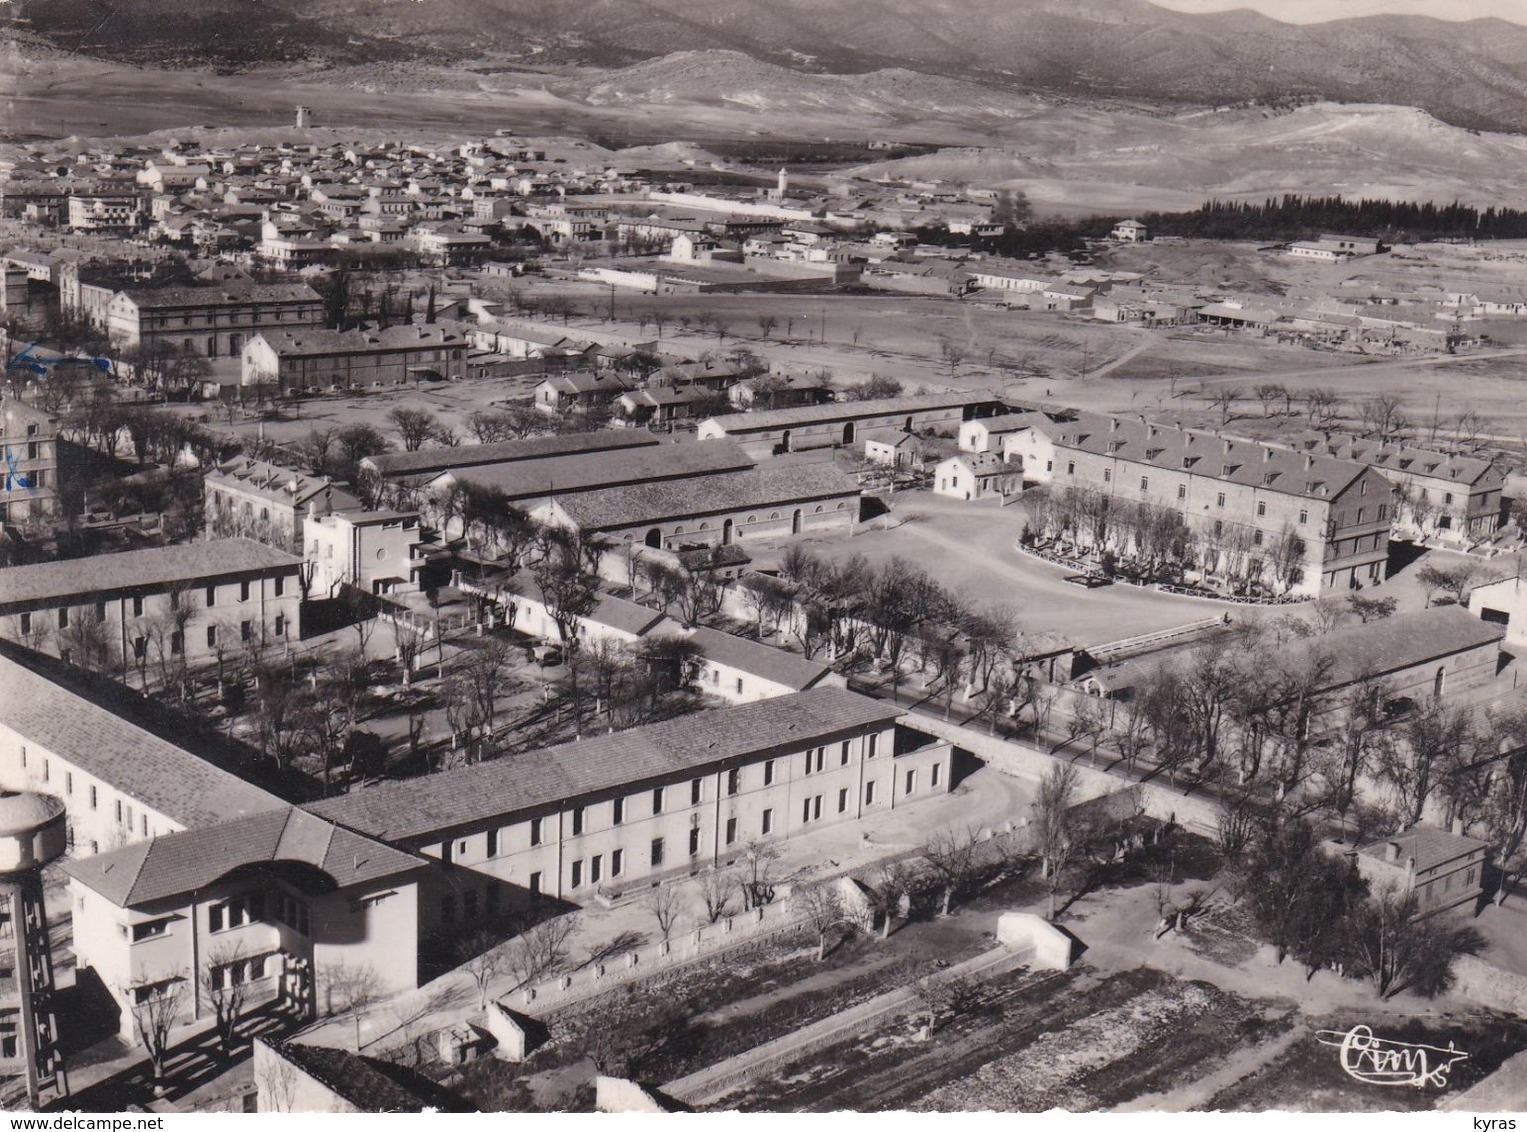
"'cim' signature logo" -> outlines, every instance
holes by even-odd
[[[1369,1026],[1358,1024],[1347,1032],[1320,1030],[1315,1037],[1323,1044],[1339,1047],[1342,1068],[1349,1076],[1366,1083],[1385,1086],[1408,1086],[1423,1088],[1430,1085],[1445,1089],[1453,1064],[1469,1057],[1467,1053],[1456,1049],[1451,1041],[1446,1049],[1419,1044],[1397,1042],[1375,1037]]]

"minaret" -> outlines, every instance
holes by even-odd
[[[64,854],[67,848],[66,811],[60,799],[37,793],[0,793],[0,1073],[8,1070],[24,1078],[28,1100],[34,1112],[45,1102],[63,1098],[68,1092],[53,1003],[54,979],[41,876],[43,867]]]
[[[778,174],[777,185],[775,192],[776,199],[782,201],[786,198],[788,186],[788,173],[786,168],[781,167]]]
[[[297,129],[306,129],[310,127],[311,123],[311,111],[309,107],[302,105],[296,106],[295,119],[295,124]]]

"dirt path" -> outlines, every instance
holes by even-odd
[[[1222,1091],[1255,1072],[1281,1055],[1297,1041],[1308,1036],[1306,1032],[1297,1027],[1269,1042],[1244,1047],[1236,1051],[1215,1070],[1203,1077],[1166,1092],[1146,1094],[1108,1110],[1113,1113],[1156,1112],[1184,1112],[1198,1109],[1207,1104]]]
[[[778,1003],[807,994],[828,991],[844,982],[861,977],[867,973],[897,965],[903,958],[898,954],[889,954],[861,964],[824,971],[801,980],[725,1006],[696,1017],[693,1021],[702,1025],[733,1023],[762,1011]],[[799,951],[796,956],[803,961],[815,959],[816,949],[812,947]]]

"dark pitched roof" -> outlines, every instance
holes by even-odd
[[[426,866],[425,861],[318,818],[303,810],[288,806],[216,825],[137,842],[123,848],[64,862],[67,873],[122,908],[201,892],[231,872],[254,865],[296,861],[322,871],[340,888],[377,881]]]
[[[501,489],[510,500],[555,496],[603,488],[702,476],[706,483],[719,474],[752,469],[756,462],[739,447],[728,442],[690,442],[608,451],[549,456],[541,459],[453,468],[443,472],[455,479]]]
[[[694,629],[688,638],[700,647],[705,658],[799,691],[811,688],[831,671],[830,667],[775,647],[702,626]]]
[[[223,306],[262,303],[317,303],[321,299],[307,284],[248,284],[198,287],[175,287],[129,290],[125,292],[139,310],[175,307]]]
[[[0,645],[0,723],[37,747],[50,752],[187,828],[214,826],[240,816],[283,807],[284,801],[58,682],[36,669],[57,667],[32,658],[16,646]]]
[[[501,818],[690,774],[700,769],[782,748],[801,749],[835,735],[873,723],[889,723],[902,714],[898,708],[837,688],[818,689],[688,716],[404,782],[387,783],[308,805],[309,811],[366,834],[391,841],[420,838],[480,821]]]
[[[582,529],[599,530],[693,516],[697,517],[741,510],[786,506],[793,503],[861,494],[855,479],[825,463],[780,465],[772,463],[731,474],[633,484],[557,497],[556,502],[565,514]]]
[[[363,462],[385,477],[412,475],[461,467],[476,466],[480,467],[556,456],[647,447],[660,443],[658,438],[645,431],[606,429],[593,432],[543,436],[503,443],[422,449],[411,453],[391,453],[369,457]]]
[[[294,571],[301,563],[301,558],[249,539],[232,538],[138,550],[0,569],[0,606],[65,599],[85,594],[143,589],[173,584],[196,584],[214,578],[258,571]]]
[[[261,1038],[273,1051],[363,1113],[415,1113],[430,1110],[445,1112],[468,1112],[477,1111],[461,1098],[418,1072],[399,1065],[334,1048]]]
[[[376,330],[274,329],[264,330],[258,334],[280,357],[335,356],[376,354],[409,350],[432,350],[448,347],[464,349],[469,345],[466,327],[451,321],[433,324],[412,323]]]
[[[1306,431],[1290,439],[1291,446],[1302,451],[1313,451],[1370,465],[1382,472],[1392,472],[1455,482],[1461,487],[1472,486],[1489,472],[1495,472],[1488,482],[1493,488],[1504,476],[1489,460],[1382,442],[1352,435]]]
[[[1267,659],[1293,666],[1309,663],[1315,656],[1329,656],[1335,661],[1326,686],[1335,687],[1349,682],[1410,667],[1435,659],[1499,642],[1504,634],[1504,627],[1482,621],[1460,606],[1441,606],[1407,614],[1396,615],[1364,624],[1347,625],[1317,637],[1294,641],[1273,652]]]
[[[1478,839],[1423,825],[1418,825],[1400,833],[1379,839],[1361,847],[1359,851],[1366,856],[1404,868],[1407,858],[1414,858],[1416,872],[1423,872],[1435,866],[1488,847],[1488,843]],[[1390,842],[1399,846],[1398,862],[1387,862],[1387,847]]]
[[[1036,431],[1048,437],[1059,447],[1173,470],[1320,501],[1332,500],[1367,472],[1366,465],[1316,453],[1298,452],[1273,444],[1148,421],[1143,418],[1079,412],[1075,420],[1035,425]]]

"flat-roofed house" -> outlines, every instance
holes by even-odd
[[[638,727],[406,782],[391,783],[311,804],[308,810],[344,827],[523,889],[581,903],[738,858],[752,842],[766,844],[948,792],[952,747],[899,724],[901,709],[839,688],[820,688]],[[460,906],[455,891],[421,919],[456,923]]]
[[[432,870],[427,861],[299,809],[285,806],[208,827],[156,837],[91,857],[67,861],[78,965],[94,974],[119,1007],[119,1037],[136,1044],[135,1007],[159,989],[178,987],[176,1023],[188,1023],[214,1015],[213,989],[227,984],[245,987],[246,1012],[276,1001],[311,1016],[349,969],[370,968],[383,995],[419,986],[419,894]]]
[[[1504,628],[1504,642],[1508,647],[1517,648],[1527,647],[1527,585],[1519,574],[1476,586],[1469,594],[1468,610],[1483,621]]]

